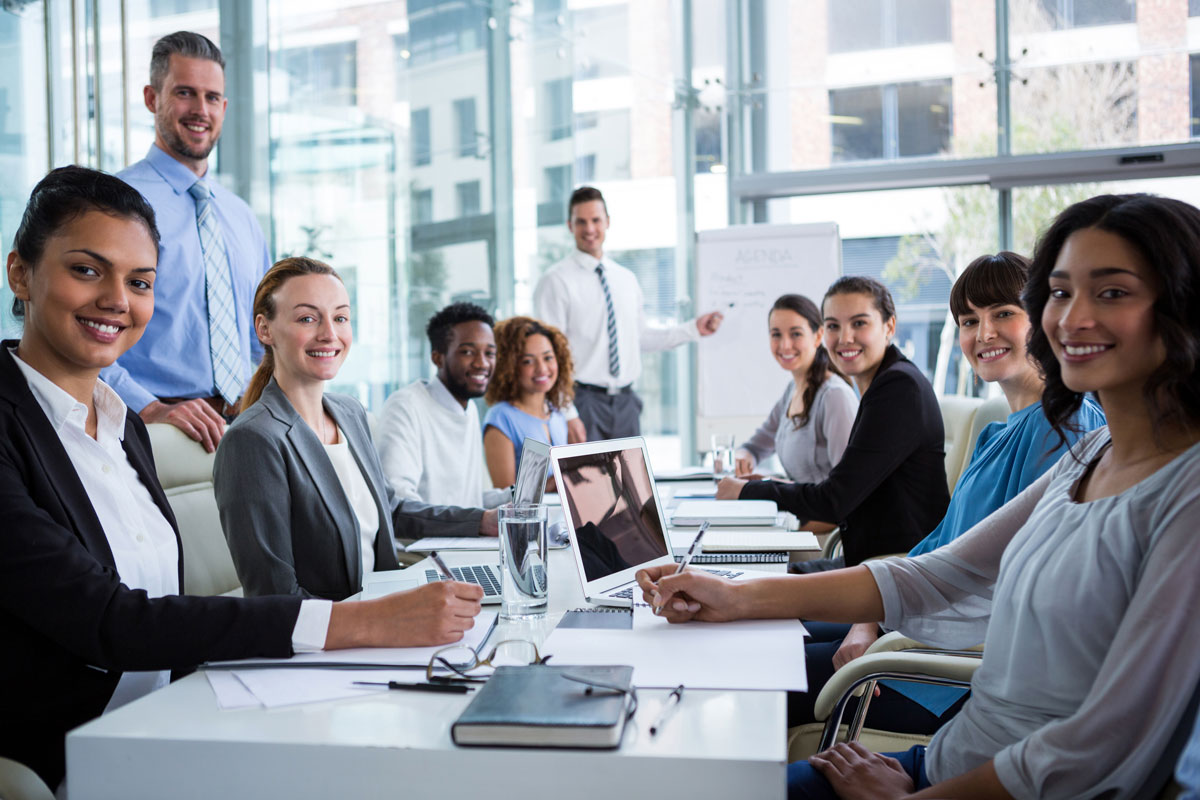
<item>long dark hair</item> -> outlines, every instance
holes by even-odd
[[[157,247],[160,239],[153,210],[138,191],[117,177],[92,169],[71,165],[51,170],[33,189],[14,238],[13,249],[30,270],[40,261],[47,241],[67,224],[91,211],[99,211],[118,218],[136,221],[142,223]],[[12,315],[19,320],[24,314],[24,301],[13,298]]]
[[[275,294],[288,279],[306,275],[330,275],[341,280],[336,271],[326,263],[311,258],[298,256],[285,258],[274,264],[264,275],[257,288],[253,303],[252,320],[261,314],[268,319],[273,319],[276,313]],[[242,396],[239,411],[243,412],[256,402],[272,377],[274,370],[273,348],[263,342],[264,356]]]
[[[1050,294],[1049,277],[1068,238],[1080,229],[1093,228],[1120,236],[1141,255],[1157,280],[1157,295],[1153,307],[1155,333],[1163,338],[1166,354],[1162,365],[1149,376],[1142,390],[1156,440],[1165,426],[1192,427],[1200,414],[1200,374],[1196,371],[1200,353],[1200,339],[1193,325],[1200,316],[1200,210],[1182,201],[1145,194],[1100,195],[1075,204],[1061,212],[1037,244],[1022,300],[1033,324],[1027,349],[1046,377],[1042,403],[1045,416],[1065,444],[1070,417],[1079,409],[1084,395],[1067,388],[1041,321]]]
[[[813,360],[806,373],[806,387],[802,398],[804,406],[802,413],[791,418],[795,430],[803,427],[809,422],[811,409],[818,391],[831,374],[839,376],[845,381],[845,376],[833,365],[825,348],[819,337],[822,329],[822,317],[819,309],[809,298],[798,294],[786,294],[779,297],[772,306],[768,315],[779,310],[791,311],[803,317],[808,323],[814,335],[818,336],[818,343]]]

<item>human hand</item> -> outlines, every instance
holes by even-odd
[[[869,646],[878,639],[878,625],[874,623],[857,623],[852,627],[833,657],[833,663],[836,669],[840,669],[847,664],[863,655]]]
[[[718,311],[713,311],[696,318],[696,326],[701,336],[708,336],[716,332],[719,328],[723,319],[723,315]]]
[[[687,570],[677,574],[675,565],[668,564],[639,570],[635,577],[643,592],[643,599],[670,622],[682,622],[693,619],[700,621],[721,622],[739,618],[740,614],[737,595],[737,584],[704,571]]]
[[[857,742],[838,744],[809,758],[809,762],[831,785],[839,798],[843,800],[884,800],[890,798],[902,798],[914,792],[915,788],[911,778],[895,758],[872,752]]]
[[[755,459],[747,452],[743,450],[738,450],[735,454],[735,475],[738,477],[744,477],[752,473],[755,466]]]
[[[498,536],[498,509],[490,509],[484,511],[480,521],[479,531],[479,535],[484,536]]]
[[[567,443],[572,444],[586,442],[587,438],[586,429],[580,417],[576,417],[571,419],[567,420]]]
[[[225,428],[225,421],[208,403],[200,399],[193,399],[174,403],[167,403],[157,400],[152,401],[138,413],[144,423],[168,423],[180,429],[188,436],[202,445],[206,452],[213,453],[222,438]]]
[[[714,499],[721,500],[735,500],[739,498],[743,488],[748,483],[745,479],[730,477],[725,477],[719,482]]]
[[[482,588],[474,584],[451,581],[438,581],[373,600],[334,603],[325,645],[326,650],[354,647],[392,647],[431,646],[458,642],[474,625],[474,619],[481,610]]]

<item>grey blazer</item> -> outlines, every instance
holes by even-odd
[[[320,442],[272,378],[258,401],[231,423],[216,452],[213,481],[223,529],[246,596],[289,594],[340,600],[362,589],[362,547],[357,522],[335,471]],[[353,397],[326,393],[323,406],[345,434],[351,452],[375,498],[381,524],[375,539],[376,570],[398,569],[393,540],[393,525],[404,538],[477,535],[483,510],[431,505],[409,500],[399,500],[386,482],[369,432],[363,408]]]

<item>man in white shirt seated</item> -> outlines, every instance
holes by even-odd
[[[508,489],[484,491],[482,437],[477,410],[470,400],[484,395],[493,371],[496,351],[491,316],[482,308],[472,303],[453,303],[430,318],[426,328],[437,373],[432,380],[418,380],[392,394],[383,405],[375,438],[385,475],[399,497],[439,505],[496,507],[510,498]]]

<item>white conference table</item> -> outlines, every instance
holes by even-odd
[[[684,700],[656,738],[648,735],[668,693],[663,690],[639,690],[640,706],[616,751],[504,748],[459,748],[451,741],[450,726],[472,697],[388,691],[357,698],[268,709],[220,710],[206,676],[198,672],[72,731],[66,741],[71,800],[286,798],[290,800],[408,796],[608,799],[664,793],[673,796],[782,798],[785,793],[785,698],[783,692],[685,690]],[[551,551],[548,562],[550,614],[540,623],[500,623],[489,639],[522,638],[541,643],[565,610],[586,605],[571,549]],[[495,552],[465,551],[443,553],[451,565],[495,559]]]

